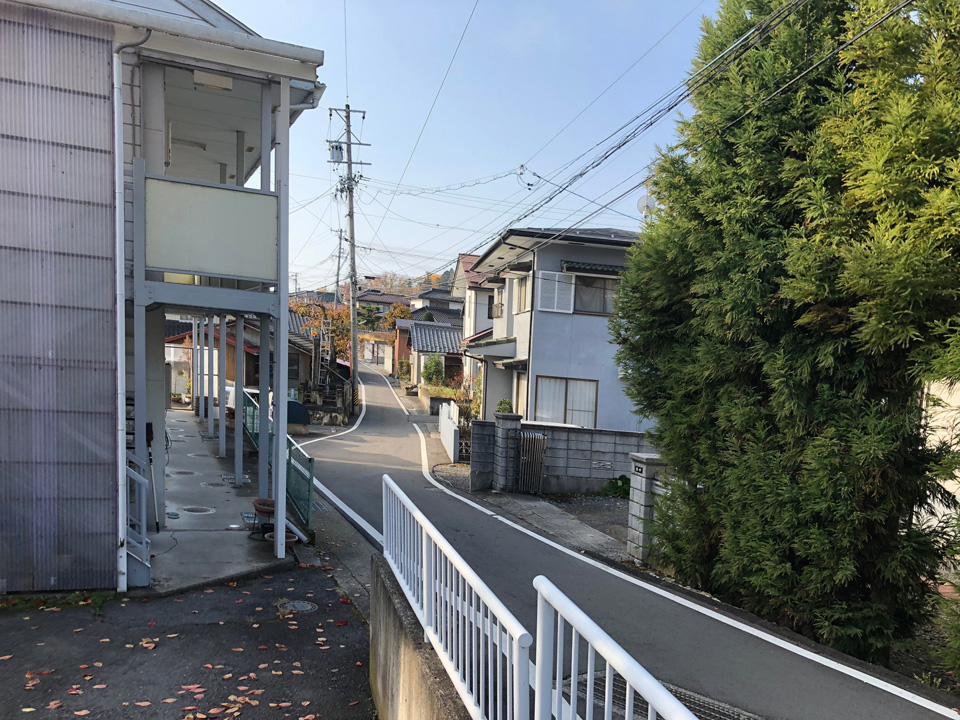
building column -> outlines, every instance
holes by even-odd
[[[218,457],[226,458],[226,439],[227,435],[226,422],[226,357],[227,338],[226,315],[220,314],[218,321],[219,335],[218,392],[219,399],[218,404],[218,432],[219,440]]]
[[[199,318],[198,325],[198,345],[197,368],[197,383],[194,392],[198,410],[198,419],[202,425],[205,418],[205,414],[204,397],[206,389],[205,374],[205,340],[206,316]]]
[[[259,388],[258,490],[258,498],[271,498],[268,466],[269,460],[269,415],[270,331],[270,315],[262,314],[260,318]]]
[[[243,379],[244,357],[244,317],[238,314],[235,318],[235,379],[234,384],[235,420],[235,436],[234,468],[234,484],[238,486],[243,485],[243,461],[244,417],[244,384]]]
[[[276,425],[276,443],[274,460],[275,508],[276,529],[274,547],[274,554],[279,560],[286,556],[285,532],[286,511],[287,403],[287,358],[289,307],[289,258],[288,235],[289,209],[289,135],[290,79],[282,78],[280,82],[280,97],[276,117],[276,167],[275,188],[278,198],[278,276],[277,289],[279,312],[275,334],[275,350],[276,366],[274,382],[277,402],[274,418]]]
[[[214,364],[215,356],[214,321],[214,316],[211,314],[207,314],[207,347],[208,351],[207,364],[207,405],[208,437],[213,437],[215,434],[215,428],[214,423],[215,415],[212,404],[214,395],[214,388],[215,368]]]
[[[191,407],[196,397],[197,387],[197,371],[198,367],[197,342],[197,321],[195,317],[191,321],[192,328],[191,337],[192,341],[191,360]]]

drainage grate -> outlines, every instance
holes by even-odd
[[[187,441],[180,439],[172,439],[171,442],[178,443],[184,443]]]
[[[211,514],[215,512],[213,508],[201,506],[189,506],[180,508],[180,511],[192,514]]]
[[[323,501],[319,500],[313,500],[312,507],[313,511],[318,512],[327,512],[331,509]]]
[[[278,609],[281,611],[286,611],[298,613],[309,613],[318,609],[318,606],[314,603],[307,601],[286,601],[278,604]]]
[[[171,472],[171,474],[176,475],[183,475],[187,476],[192,475],[196,475],[197,473],[192,471],[182,470],[176,470]]]
[[[190,453],[188,454],[190,457],[203,458],[209,458],[214,457],[213,455],[205,453]]]
[[[201,485],[207,487],[225,487],[227,483],[221,482],[201,482]]]
[[[765,720],[761,717],[707,697],[664,682],[663,685],[700,720]],[[614,708],[611,717],[623,720],[626,695],[626,682],[620,675],[615,673],[613,688]],[[594,713],[595,718],[604,711],[601,706],[605,693],[605,671],[594,673],[594,695],[597,708]],[[633,719],[642,720],[648,717],[647,703],[637,694],[635,694]],[[580,707],[585,707],[586,697],[586,687],[588,674],[578,675],[578,695]],[[569,678],[564,681],[564,696],[569,700],[570,682]]]

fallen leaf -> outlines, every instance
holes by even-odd
[[[207,594],[213,593],[215,591],[211,589],[205,589],[203,592]]]
[[[169,704],[177,702],[175,698],[167,698],[163,700],[160,702],[164,704]]]
[[[151,705],[152,703],[149,701],[140,701],[133,703],[137,706],[142,707],[146,707]]]
[[[106,643],[110,642],[110,639],[108,638],[99,639],[101,643]],[[90,712],[88,711],[82,711],[85,712]]]
[[[35,712],[36,710],[35,708],[31,707],[26,707],[22,708],[22,713],[26,713]]]
[[[151,621],[147,623],[149,627],[150,626],[155,626],[157,625],[157,621]]]
[[[242,648],[233,648],[232,650],[235,652],[242,652],[245,650]]]
[[[174,634],[169,634],[165,636],[168,638],[175,638],[179,636],[179,634],[177,633],[172,633]]]
[[[0,656],[0,661],[3,661],[11,659],[14,656],[12,655],[6,655],[4,656]]]
[[[58,700],[53,700],[44,708],[49,710],[58,709],[62,706],[62,702]]]
[[[339,626],[346,626],[349,624],[348,621],[337,621],[336,625],[337,624]]]
[[[351,600],[350,599],[345,597],[341,597],[340,600],[341,604],[343,604],[347,605],[351,604]]]
[[[350,703],[349,702],[349,706],[354,706],[360,703],[358,702],[360,701],[354,701]]]
[[[95,661],[94,666],[99,668],[104,666],[102,662],[96,662]]]
[[[90,714],[90,710],[81,710],[79,711],[75,711],[74,714],[76,716],[85,716]]]
[[[107,685],[105,684],[101,684],[97,685],[94,685],[93,688],[96,689],[103,689],[107,687]]]

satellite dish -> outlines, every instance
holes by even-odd
[[[648,191],[638,199],[637,208],[640,213],[643,220],[647,221],[650,215],[657,207],[657,203],[655,197]]]

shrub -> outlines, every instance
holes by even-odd
[[[409,379],[410,375],[410,362],[406,360],[398,360],[398,373],[401,378]]]
[[[601,495],[607,497],[628,498],[631,484],[629,476],[623,474],[613,479],[599,491]]]
[[[428,385],[440,385],[444,378],[444,365],[443,356],[439,355],[430,355],[424,364],[422,372],[422,380]]]
[[[507,398],[501,398],[497,404],[496,411],[502,413],[513,413],[513,408],[511,399]]]

